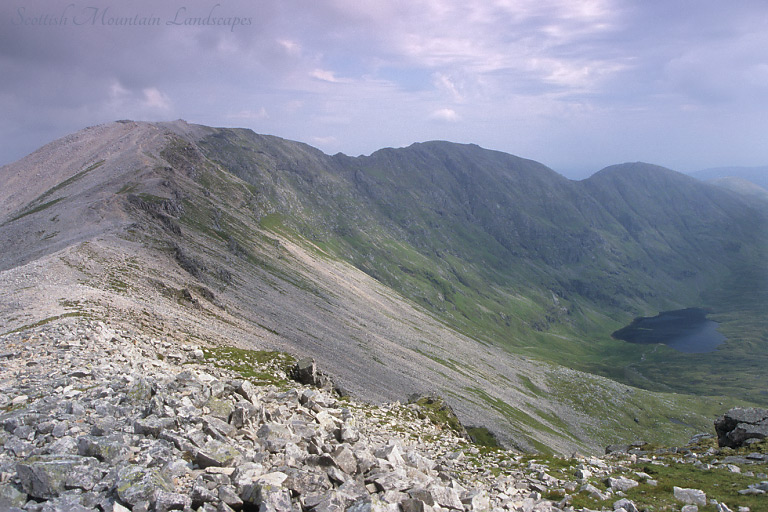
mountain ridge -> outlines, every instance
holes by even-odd
[[[680,414],[681,398],[664,398],[527,357],[588,369],[653,389],[687,391],[674,381],[648,382],[641,359],[650,360],[642,350],[604,338],[595,342],[584,333],[611,332],[639,311],[701,299],[702,290],[713,289],[730,264],[715,255],[702,264],[653,248],[654,260],[637,240],[654,239],[648,214],[638,226],[640,237],[632,243],[627,229],[586,190],[597,183],[572,182],[536,162],[473,146],[439,142],[377,152],[367,157],[330,156],[304,144],[242,130],[218,129],[187,124],[122,122],[90,128],[0,171],[3,177],[23,169],[34,177],[34,164],[55,148],[68,147],[69,171],[13,199],[0,218],[1,268],[9,277],[44,260],[100,292],[135,315],[143,311],[179,310],[161,323],[182,322],[204,339],[218,339],[211,326],[246,345],[263,344],[319,357],[325,368],[337,367],[344,384],[375,397],[370,378],[380,379],[380,398],[394,399],[421,386],[433,385],[469,424],[482,423],[520,447],[548,447],[557,451],[592,449],[610,436],[641,429],[671,435],[673,424],[656,424]],[[594,396],[627,395],[605,409],[620,423],[612,434],[594,434],[594,424],[609,421],[589,414],[568,388],[581,388],[577,382],[592,382]],[[645,284],[650,266],[667,262],[675,272],[693,263],[698,274],[673,276],[666,270]],[[713,416],[714,402],[693,398],[702,414],[685,419],[691,425]],[[710,251],[742,234],[724,233],[698,244]],[[758,259],[759,243],[730,250],[745,261]],[[62,303],[49,305],[56,314],[79,313],[63,306],[70,291],[57,287]],[[738,202],[735,195],[716,196],[727,217]],[[8,326],[52,317],[16,314]],[[97,292],[74,288],[81,309]],[[12,300],[32,304],[25,291],[18,289]],[[643,411],[637,425],[630,410]],[[483,186],[477,176],[487,176],[491,186]],[[690,289],[674,291],[683,282]]]

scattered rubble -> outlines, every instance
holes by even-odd
[[[594,499],[602,510],[637,512],[645,508],[625,495],[635,489],[652,489],[657,485],[651,475],[629,469],[638,461],[656,462],[643,444],[628,445],[602,458],[581,456],[573,467],[562,471],[527,455],[478,447],[447,425],[431,420],[418,403],[375,406],[340,397],[328,376],[319,372],[312,361],[302,360],[289,372],[280,364],[265,359],[257,370],[274,375],[274,384],[253,384],[199,346],[178,344],[89,320],[69,318],[0,337],[0,510],[49,512],[80,511],[171,511],[221,512],[258,510],[262,512],[451,512],[540,512],[573,511],[576,496]],[[675,487],[674,497],[690,509],[709,503],[701,490]],[[768,491],[768,481],[744,488],[744,495],[760,495]],[[321,387],[286,381],[288,374]],[[724,504],[716,503],[719,511],[731,510]],[[698,463],[695,454],[684,462]],[[752,462],[763,462],[756,453]]]

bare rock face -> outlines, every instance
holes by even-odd
[[[340,395],[345,395],[346,393],[336,386],[332,380],[328,375],[317,368],[315,360],[311,358],[302,358],[291,368],[290,377],[294,380],[302,384],[314,386],[326,390],[334,390]]]
[[[717,434],[719,446],[724,447],[738,448],[752,442],[759,441],[768,437],[768,409],[748,408],[733,408],[715,421],[715,427]]]

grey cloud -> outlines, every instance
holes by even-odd
[[[16,159],[53,138],[92,124],[120,118],[170,119],[178,117],[214,125],[242,124],[258,131],[316,143],[323,149],[357,154],[424,139],[444,138],[471,142],[541,160],[550,165],[584,169],[603,163],[597,154],[616,159],[641,159],[684,166],[696,166],[693,155],[715,159],[708,165],[760,165],[768,161],[768,149],[753,147],[746,162],[743,147],[736,139],[753,140],[768,128],[760,113],[768,110],[766,46],[768,29],[763,2],[748,0],[728,5],[711,0],[692,3],[615,0],[517,0],[513,2],[486,0],[330,0],[310,3],[296,0],[104,1],[6,0],[0,4],[0,110],[0,164]],[[56,14],[69,4],[73,12],[111,5],[110,15],[159,17],[163,26],[121,27],[100,24],[56,27],[19,25],[19,12]],[[248,17],[251,25],[238,28],[167,25],[184,6],[183,16],[204,16],[213,9],[219,15]],[[435,123],[435,112],[457,112],[450,123]]]

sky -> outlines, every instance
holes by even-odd
[[[246,128],[311,144],[327,153],[367,154],[384,147],[399,147],[430,139],[470,143],[536,160],[569,177],[583,178],[611,164],[640,160],[687,172],[711,167],[768,165],[768,4],[763,0],[460,0],[3,0],[0,4],[0,165],[15,161],[48,142],[85,127],[121,119],[156,121],[180,119],[207,125]]]

